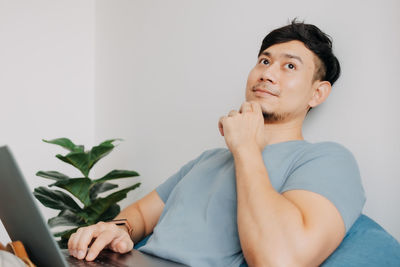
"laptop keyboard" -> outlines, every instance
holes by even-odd
[[[93,261],[89,262],[90,261],[80,260],[75,258],[71,256],[67,256],[66,259],[69,265],[72,266],[82,267],[93,266],[113,267],[117,266],[120,267],[128,267],[128,265],[126,265],[120,262],[116,262],[111,259],[107,257],[102,258],[101,256],[100,256]]]

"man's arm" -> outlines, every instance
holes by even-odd
[[[128,232],[125,226],[118,226],[113,223],[102,222],[86,227],[79,228],[78,231],[71,236],[68,243],[68,247],[70,254],[77,258],[92,261],[98,256],[99,252],[107,246],[112,250],[116,252],[123,253],[129,252],[133,248],[134,242],[137,242],[152,232],[164,208],[164,203],[158,195],[158,193],[154,190],[143,198],[124,209],[115,219],[126,218],[133,229],[132,236],[129,236]],[[94,241],[86,255],[87,250],[90,244],[94,239]]]
[[[238,207],[238,223],[239,235],[244,255],[250,266],[318,266],[331,254],[340,243],[345,233],[345,228],[341,217],[335,206],[328,200],[320,195],[309,191],[299,190],[294,190],[279,194],[271,185],[261,154],[258,149],[250,147],[244,150],[236,151],[234,155],[236,172]]]
[[[228,117],[223,117],[220,121],[220,129],[230,150],[234,157],[236,174],[238,214],[238,226],[240,241],[245,258],[250,266],[318,266],[339,245],[345,234],[345,226],[340,214],[334,205],[328,200],[320,195],[309,191],[299,190],[288,191],[282,194],[278,193],[272,186],[269,179],[268,173],[263,161],[261,152],[265,145],[265,137],[263,131],[263,120],[260,106],[256,103],[245,103],[242,107],[242,113],[231,112]]]

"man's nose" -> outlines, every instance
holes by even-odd
[[[273,84],[274,84],[277,82],[278,74],[278,67],[280,67],[276,64],[272,64],[270,65],[265,67],[265,69],[261,72],[259,80],[263,82],[269,82]]]

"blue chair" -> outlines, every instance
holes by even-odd
[[[357,266],[369,267],[371,266],[400,267],[400,243],[395,239],[379,225],[377,223],[367,216],[362,214],[353,225],[338,248],[329,256],[321,266],[325,267],[344,266],[348,267]]]
[[[340,245],[321,265],[323,267],[371,267],[375,266],[394,267],[400,267],[400,243],[395,239],[379,225],[377,223],[367,216],[362,214],[356,221],[348,232]],[[135,245],[136,249],[144,245],[151,235],[150,235]],[[248,266],[245,263],[240,266]]]

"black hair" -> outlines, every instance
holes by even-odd
[[[263,51],[269,47],[276,44],[283,43],[295,40],[301,41],[303,44],[317,56],[322,64],[316,63],[316,70],[314,74],[314,80],[329,81],[333,85],[340,75],[341,68],[338,60],[332,51],[332,42],[331,37],[323,32],[317,27],[311,24],[306,24],[303,22],[298,22],[295,18],[289,25],[276,29],[269,33],[263,40],[258,56],[260,56]]]

